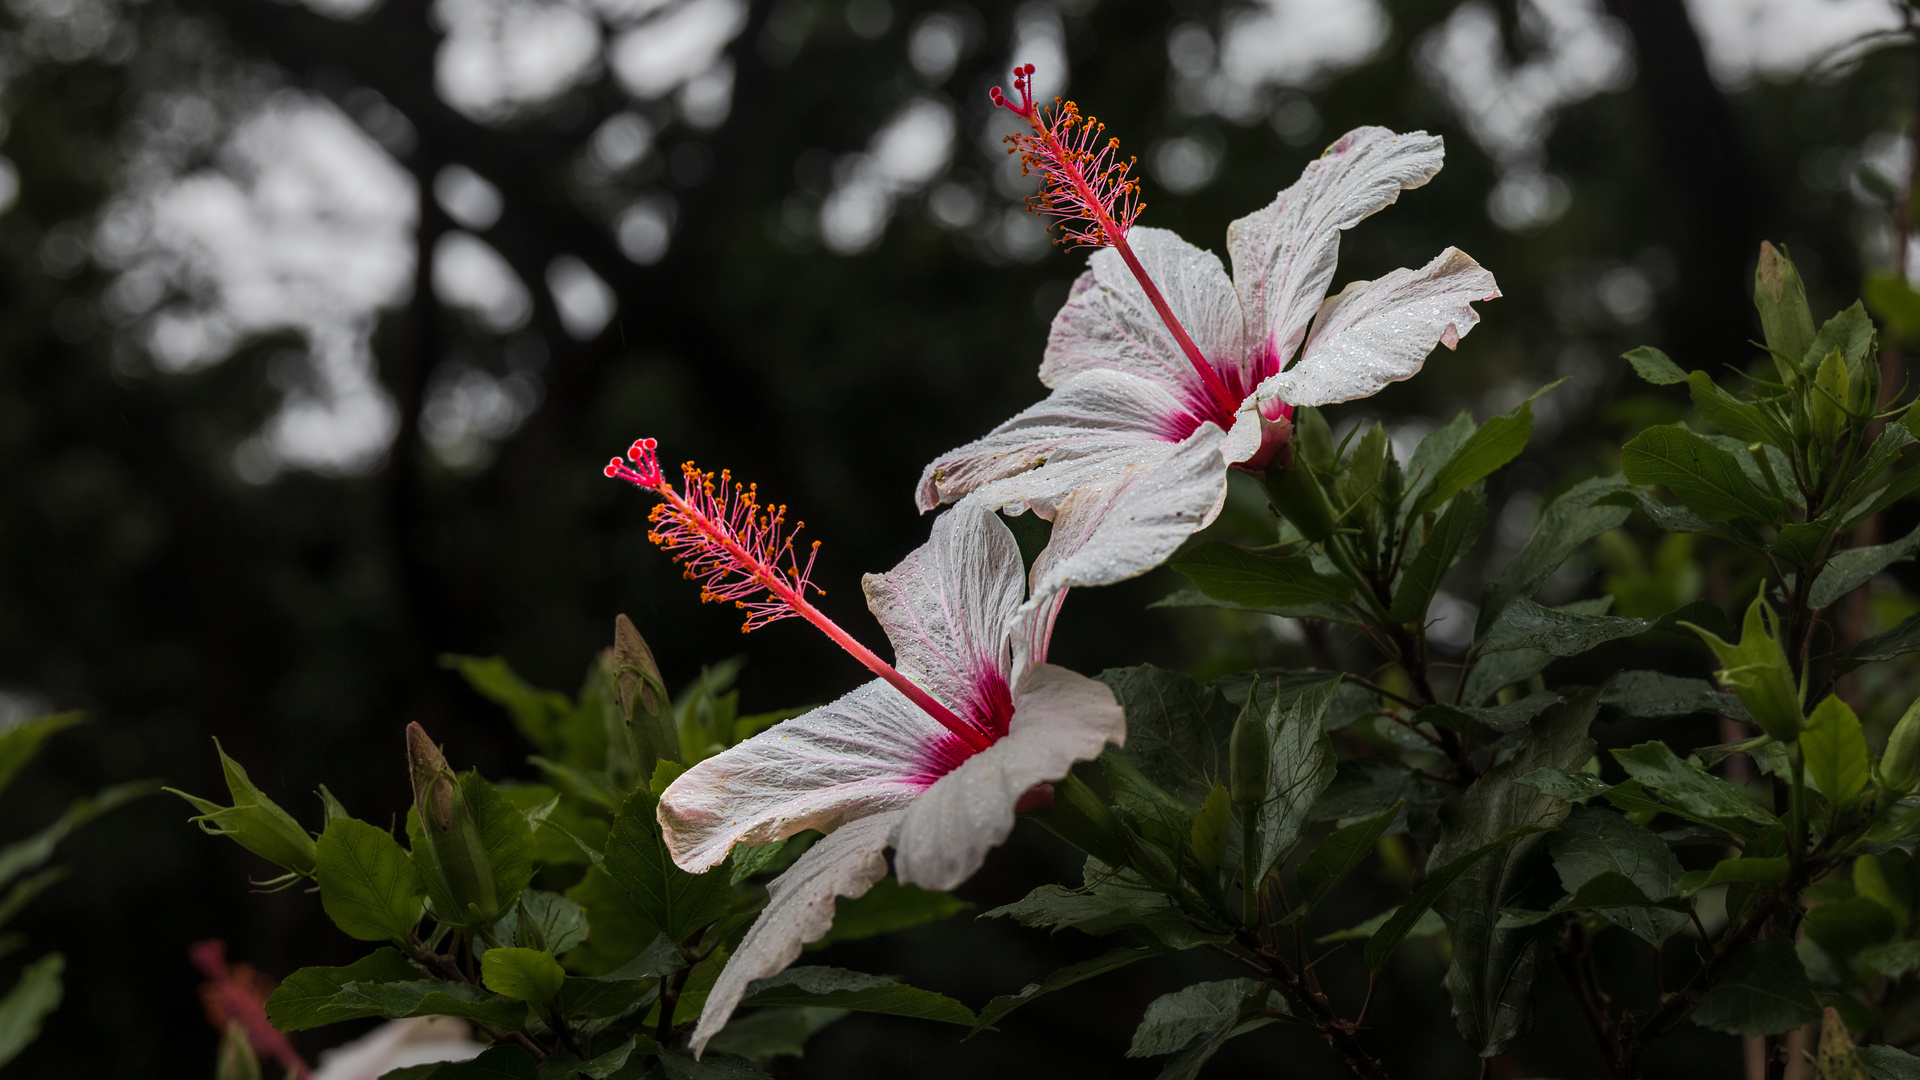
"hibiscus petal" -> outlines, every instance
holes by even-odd
[[[851,821],[904,806],[946,769],[940,752],[954,737],[887,683],[875,679],[830,704],[777,725],[689,769],[665,790],[657,810],[668,848],[677,866],[697,874],[718,865],[736,843],[769,844],[809,828],[831,831]]]
[[[753,981],[777,974],[798,958],[805,944],[820,939],[832,928],[836,897],[856,898],[865,894],[888,871],[883,849],[902,812],[896,811],[853,822],[817,842],[788,869],[768,885],[769,901],[736,951],[732,954],[709,994],[690,1044],[697,1058],[709,1040],[723,1028]]]
[[[1265,208],[1233,223],[1226,234],[1234,281],[1246,313],[1249,358],[1256,358],[1267,349],[1282,363],[1293,354],[1330,285],[1338,256],[1339,234],[1397,199],[1400,191],[1424,185],[1443,165],[1443,140],[1419,131],[1402,136],[1380,127],[1362,127],[1346,134],[1304,170],[1300,179]]]
[[[916,500],[922,512],[977,492],[990,507],[1020,514],[1030,509],[1050,519],[1059,500],[1075,488],[1110,478],[1129,465],[1163,459],[1193,422],[1185,404],[1165,387],[1138,376],[1109,371],[1091,371],[1075,377],[1044,400],[1008,420],[981,439],[944,454],[924,469]]]
[[[1109,482],[1074,493],[1060,505],[1048,550],[1034,566],[1032,596],[1022,610],[1034,611],[1071,586],[1106,585],[1133,577],[1164,563],[1192,533],[1212,522],[1224,502],[1227,476],[1220,450],[1223,438],[1219,428],[1209,423],[1153,467],[1136,467]]]
[[[1066,304],[1054,319],[1040,372],[1041,382],[1051,387],[1061,386],[1077,374],[1092,370],[1116,370],[1148,378],[1192,401],[1209,401],[1205,386],[1116,249],[1102,247],[1091,256],[1090,269],[1077,280]],[[1128,244],[1202,354],[1218,366],[1231,368],[1238,364],[1245,336],[1240,303],[1218,257],[1165,230],[1141,227],[1127,233]]]
[[[1025,594],[1024,563],[1009,526],[977,501],[968,500],[936,519],[930,539],[886,574],[869,574],[862,580],[869,606],[894,646],[897,669],[964,717],[978,721],[992,714],[996,690],[1003,705],[1008,684],[1008,625]]]
[[[1418,372],[1436,344],[1452,349],[1479,321],[1471,303],[1501,296],[1492,275],[1459,249],[1449,248],[1420,270],[1398,269],[1373,282],[1356,282],[1322,305],[1299,361],[1292,368],[1266,381],[1257,396],[1263,400],[1274,396],[1298,406],[1318,406],[1370,396],[1392,382],[1403,380]]]
[[[1015,711],[1009,735],[969,759],[926,790],[900,818],[894,836],[896,874],[901,882],[942,891],[956,887],[980,867],[989,849],[1005,841],[1015,822],[1015,804],[1034,785],[1064,778],[1075,761],[1096,758],[1107,743],[1124,744],[1124,713],[1105,684],[1045,663],[1032,669],[1015,695]]]

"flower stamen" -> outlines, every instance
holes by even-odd
[[[630,446],[626,462],[614,457],[603,470],[607,477],[622,479],[656,494],[662,501],[651,509],[649,539],[683,566],[686,578],[701,582],[703,602],[731,602],[748,613],[743,633],[787,617],[802,617],[977,751],[992,743],[976,726],[965,721],[838,626],[807,599],[808,590],[825,595],[810,579],[819,544],[810,544],[802,564],[794,541],[804,522],[786,528],[786,506],[761,504],[756,485],[739,486],[726,470],[716,476],[685,462],[679,491],[667,481],[659,464],[656,439],[642,438]]]
[[[1035,212],[1054,218],[1061,227],[1063,244],[1114,248],[1129,268],[1213,399],[1223,428],[1231,426],[1240,403],[1180,323],[1126,240],[1127,234],[1144,205],[1139,202],[1140,183],[1129,175],[1138,158],[1119,159],[1117,137],[1098,143],[1105,127],[1093,117],[1083,117],[1075,102],[1056,100],[1053,110],[1040,109],[1032,97],[1034,65],[1028,64],[1014,69],[1014,86],[1021,99],[1017,107],[997,85],[988,92],[993,103],[1023,118],[1034,132],[1006,137],[1022,156],[1023,174],[1040,173],[1042,189],[1028,201]]]

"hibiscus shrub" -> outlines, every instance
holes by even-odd
[[[1486,480],[1528,445],[1532,402],[1480,423],[1463,413],[1401,457],[1380,424],[1336,430],[1318,407],[1364,397],[1415,373],[1436,345],[1456,346],[1498,288],[1460,251],[1327,297],[1340,233],[1440,168],[1439,140],[1363,128],[1338,141],[1290,190],[1228,231],[1234,271],[1169,233],[1134,227],[1138,187],[1093,120],[1027,98],[1028,67],[1016,79],[1028,166],[1045,174],[1039,207],[1098,252],[1056,322],[1043,372],[1051,398],[930,466],[918,494],[935,516],[928,543],[863,586],[893,649],[891,663],[812,606],[813,553],[755,488],[685,465],[676,486],[646,438],[605,470],[657,498],[652,538],[750,628],[798,617],[838,642],[876,678],[818,709],[740,717],[724,666],[672,697],[640,635],[623,618],[577,700],[526,686],[499,660],[451,660],[536,746],[543,783],[496,786],[455,768],[417,725],[407,731],[414,801],[402,839],[351,816],[325,793],[317,840],[228,763],[232,808],[194,801],[222,831],[309,883],[341,931],[379,947],[356,965],[298,970],[265,1003],[282,1032],[364,1017],[458,1016],[493,1043],[475,1061],[404,1068],[404,1078],[745,1077],[849,1009],[893,1013],[983,1032],[1036,998],[1124,966],[1198,948],[1231,958],[1241,976],[1179,989],[1147,1007],[1128,1054],[1167,1057],[1163,1077],[1193,1077],[1227,1040],[1273,1022],[1307,1032],[1363,1077],[1386,1076],[1367,1023],[1372,990],[1409,938],[1445,936],[1452,1015],[1472,1052],[1492,1059],[1522,1034],[1549,959],[1568,983],[1610,1076],[1638,1078],[1650,1043],[1684,1025],[1768,1040],[1777,1070],[1785,1033],[1817,1021],[1822,1076],[1920,1076],[1901,1046],[1920,1038],[1920,867],[1920,702],[1875,755],[1855,709],[1888,714],[1888,664],[1920,648],[1920,614],[1872,634],[1867,582],[1920,549],[1920,534],[1875,544],[1882,514],[1920,486],[1910,458],[1920,412],[1883,403],[1875,326],[1859,304],[1816,325],[1790,260],[1765,246],[1756,284],[1765,351],[1731,390],[1647,347],[1625,358],[1654,386],[1685,384],[1700,423],[1651,426],[1622,448],[1623,475],[1576,482],[1545,507],[1517,555],[1487,575],[1468,642],[1431,638],[1439,587],[1476,546],[1487,522]],[[984,916],[1123,939],[1109,952],[979,1006],[870,974],[793,964],[805,945],[900,929],[957,912],[951,896],[1024,814],[1085,852],[1084,872]],[[1067,589],[1122,580],[1167,562],[1191,583],[1163,601],[1298,619],[1322,667],[1243,670],[1204,681],[1146,665],[1083,677],[1046,660]],[[1756,591],[1736,622],[1719,603],[1639,588],[1633,612],[1610,614],[1611,595],[1551,607],[1534,599],[1570,556],[1604,534],[1618,551],[1636,517],[1664,534],[1687,534]],[[1249,549],[1206,535],[1236,470],[1269,496],[1266,542]],[[1664,739],[1599,749],[1623,728],[1704,715],[1738,738],[1704,748]],[[1355,912],[1349,876],[1373,863],[1406,886],[1388,910]],[[1643,952],[1653,991],[1607,984],[1598,942]],[[1666,669],[1606,667],[1644,634]]]

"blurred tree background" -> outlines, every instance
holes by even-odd
[[[1682,413],[1682,399],[1622,387],[1622,349],[1652,342],[1695,368],[1750,360],[1752,259],[1762,237],[1789,245],[1822,317],[1855,297],[1863,274],[1907,257],[1901,213],[1920,91],[1902,10],[1873,0],[1038,0],[939,4],[876,0],[6,0],[0,32],[0,715],[88,710],[0,806],[28,826],[104,782],[150,776],[204,795],[220,791],[212,736],[313,825],[319,782],[369,819],[406,806],[402,729],[412,719],[490,777],[531,776],[509,721],[438,663],[445,652],[503,656],[535,683],[571,689],[624,611],[650,640],[671,685],[740,653],[744,709],[823,702],[865,677],[824,640],[791,623],[742,639],[734,612],[706,607],[644,538],[646,501],[598,472],[636,436],[759,483],[822,539],[824,608],[878,642],[858,585],[925,539],[910,496],[922,464],[1034,401],[1045,330],[1085,257],[1047,244],[985,93],[1016,61],[1037,63],[1043,93],[1071,93],[1143,161],[1150,223],[1221,251],[1227,222],[1269,201],[1333,137],[1364,123],[1444,133],[1450,161],[1435,182],[1348,234],[1338,280],[1368,278],[1457,244],[1492,269],[1505,291],[1470,338],[1412,382],[1364,404],[1406,446],[1462,407],[1485,417],[1563,375],[1571,380],[1539,403],[1534,446],[1494,492],[1495,566],[1523,542],[1542,499],[1581,477],[1615,471],[1620,439]],[[183,803],[151,798],[69,842],[75,873],[23,919],[25,934],[69,953],[68,1000],[16,1076],[208,1076],[215,1046],[185,949],[211,935],[269,974],[355,956],[309,895],[244,891],[265,866],[191,829]],[[973,1042],[905,1020],[857,1016],[826,1030],[787,1076],[1151,1076],[1158,1064],[1120,1059],[1140,1011],[1172,978],[1132,968],[1085,994],[1055,995]],[[1149,661],[1201,671],[1225,658],[1309,663],[1298,629],[1261,617],[1145,608],[1178,582],[1166,571],[1070,602],[1054,659],[1084,671]],[[894,973],[976,1003],[1102,947],[967,919],[837,949],[830,962]],[[1382,989],[1380,1050],[1406,1076],[1476,1075],[1436,989],[1444,962],[1429,943]],[[1695,592],[1730,601],[1743,583],[1660,571],[1655,537],[1621,537],[1554,583],[1565,596]],[[1502,1074],[1599,1075],[1557,979],[1542,979],[1542,1019]],[[1071,873],[1066,848],[1026,827],[961,894],[984,908]],[[1333,1056],[1278,1028],[1232,1044],[1217,1075],[1341,1075]],[[1742,1076],[1724,1041],[1678,1038],[1662,1068]],[[1264,514],[1257,495],[1235,493],[1227,530]]]

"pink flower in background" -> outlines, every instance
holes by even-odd
[[[1119,581],[1156,566],[1220,511],[1228,466],[1259,471],[1280,453],[1290,437],[1292,409],[1360,399],[1417,373],[1436,344],[1452,348],[1479,320],[1470,303],[1500,296],[1492,275],[1452,247],[1418,270],[1400,269],[1329,296],[1341,233],[1431,178],[1443,164],[1440,138],[1361,127],[1337,141],[1267,207],[1231,224],[1227,236],[1232,278],[1217,257],[1164,230],[1131,227],[1138,193],[1130,180],[1113,181],[1113,143],[1096,152],[1097,121],[1082,118],[1070,102],[1046,114],[1029,97],[1030,66],[1017,71],[1018,107],[996,90],[993,99],[1028,120],[1036,134],[1017,137],[1028,166],[1045,177],[1037,210],[1091,224],[1063,229],[1065,241],[1099,246],[1054,321],[1039,375],[1052,394],[974,442],[944,454],[925,468],[916,497],[922,511],[971,495],[990,507],[1056,519],[1069,493],[1097,485],[1111,490],[1082,504],[1102,507],[1103,519],[1079,554],[1034,586],[1037,598],[1064,587]]]
[[[275,988],[273,982],[247,964],[227,965],[225,942],[218,938],[196,943],[189,948],[189,959],[209,980],[201,985],[202,1001],[210,1021],[221,1031],[234,1024],[243,1029],[255,1057],[274,1059],[288,1072],[302,1080],[309,1080],[313,1072],[294,1050],[284,1035],[271,1025],[265,1011],[265,1002]]]
[[[769,886],[769,903],[719,976],[693,1037],[696,1052],[724,1025],[752,981],[778,973],[831,927],[836,896],[861,896],[887,872],[886,847],[895,848],[894,870],[901,881],[943,891],[964,882],[1013,828],[1016,810],[1050,801],[1049,783],[1124,738],[1124,714],[1107,686],[1044,661],[1059,594],[1023,613],[1027,592],[1023,560],[1009,527],[978,503],[969,501],[936,519],[930,540],[891,571],[864,579],[868,604],[896,650],[897,669],[858,645],[848,650],[882,677],[799,717],[788,720],[690,768],[663,793],[658,812],[672,858],[695,874],[717,867],[734,846],[771,844],[810,828],[829,833]],[[746,544],[740,532],[667,486],[660,476],[650,439],[629,451],[635,466],[608,470],[663,495],[662,513],[684,537],[701,537],[708,570],[732,560],[723,575],[729,588],[750,581],[846,646],[853,640],[809,604],[796,585],[806,575],[775,568],[761,553],[788,550],[782,542]],[[1036,575],[1072,548],[1065,535],[1036,561]]]

